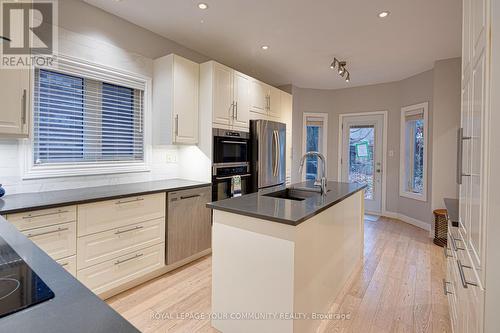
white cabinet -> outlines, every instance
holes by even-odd
[[[251,106],[250,108],[252,112],[260,113],[266,115],[267,115],[269,107],[269,93],[270,93],[268,85],[262,82],[252,78],[251,85]]]
[[[252,79],[250,96],[251,96],[250,110],[254,113],[266,116],[271,120],[279,121],[281,117],[281,90],[266,84],[255,79]],[[263,117],[253,116],[257,119],[261,119]]]
[[[77,274],[76,256],[73,256],[69,257],[57,260],[56,261],[72,275],[76,278]]]
[[[199,124],[198,118],[199,106],[199,64],[171,53],[170,55],[154,60],[153,99],[153,110],[154,140],[155,144],[197,144]]]
[[[26,69],[2,69],[0,72],[0,98],[2,105],[0,115],[0,137],[29,137],[29,125],[31,104],[30,83],[30,70]]]
[[[497,313],[498,301],[486,302],[488,288],[486,276],[488,270],[495,271],[495,260],[498,250],[498,244],[493,254],[493,260],[486,260],[486,252],[487,224],[496,221],[489,221],[486,212],[488,199],[485,195],[489,182],[488,164],[491,158],[487,152],[488,144],[489,108],[489,82],[492,65],[489,58],[491,53],[490,20],[487,11],[490,7],[489,0],[463,0],[462,43],[462,91],[461,126],[463,131],[462,148],[462,163],[460,192],[459,217],[460,222],[458,228],[451,227],[448,243],[450,256],[447,261],[447,271],[448,285],[452,287],[453,297],[449,297],[450,305],[450,314],[454,333],[464,333],[491,332],[485,327],[498,326],[486,322],[496,317],[484,313]],[[493,299],[497,296],[489,296]]]
[[[210,61],[201,65],[200,79],[201,85],[201,94],[200,113],[206,115],[211,114],[212,123],[215,128],[235,129],[244,131],[249,129],[250,89],[251,78],[228,67],[213,61]]]
[[[233,81],[234,103],[235,113],[233,119],[233,126],[245,129],[249,127],[249,123],[250,117],[249,113],[250,107],[250,88],[251,78],[246,75],[236,71],[234,71]]]

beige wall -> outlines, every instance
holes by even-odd
[[[447,115],[439,115],[438,119],[449,119],[449,127],[458,126],[459,122],[460,107],[452,110],[454,104],[460,103],[460,89],[455,88],[459,82],[460,69],[452,66],[460,59],[453,59],[435,63],[438,71],[430,70],[401,81],[367,86],[342,89],[338,90],[322,90],[293,87],[293,133],[302,133],[303,112],[319,112],[328,113],[328,173],[330,179],[337,179],[338,155],[338,142],[339,114],[378,111],[388,111],[388,145],[387,150],[394,152],[392,157],[386,156],[387,164],[387,170],[386,211],[402,214],[411,218],[428,223],[432,221],[433,186],[435,182],[439,189],[453,187],[454,181],[449,178],[441,179],[437,182],[433,181],[433,145],[434,99],[437,95],[439,103],[439,112],[445,112]],[[399,196],[399,181],[400,117],[401,107],[426,101],[429,101],[429,143],[427,172],[428,170],[428,185],[427,202],[404,198]],[[294,182],[299,181],[298,166],[302,149],[302,135],[294,135],[293,171],[292,178]],[[447,173],[451,165],[457,162],[453,159],[446,165],[437,163],[435,168],[440,168],[438,173]],[[448,146],[450,137],[442,143],[438,151]],[[434,89],[435,79],[438,83],[438,90]],[[447,148],[454,153],[455,145]],[[438,197],[434,199],[439,201],[443,199]],[[446,85],[450,89],[443,89]]]
[[[432,184],[433,192],[432,209],[443,208],[442,198],[458,198],[458,186],[456,183],[456,162],[457,140],[457,131],[460,125],[461,92],[461,60],[459,58],[436,61],[434,69],[434,101],[433,128],[433,159],[435,167],[432,170]]]

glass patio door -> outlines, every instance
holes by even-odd
[[[341,177],[343,182],[357,183],[367,185],[365,192],[365,210],[368,212],[380,213],[382,209],[382,194],[383,138],[383,126],[384,122],[383,115],[368,115],[366,116],[349,116],[343,117],[342,130],[342,142]]]

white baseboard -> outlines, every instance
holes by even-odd
[[[400,213],[386,211],[381,214],[381,216],[397,219],[420,228],[426,231],[431,232],[431,224],[425,222],[405,215]]]

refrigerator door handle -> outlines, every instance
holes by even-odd
[[[279,176],[281,169],[281,165],[282,161],[281,159],[282,153],[281,148],[281,140],[280,135],[278,130],[277,133],[277,137],[278,155],[277,153],[278,158],[277,169],[277,176]]]
[[[274,161],[273,172],[273,176],[277,177],[278,163],[279,148],[278,141],[278,134],[276,130],[273,131],[274,155]]]

